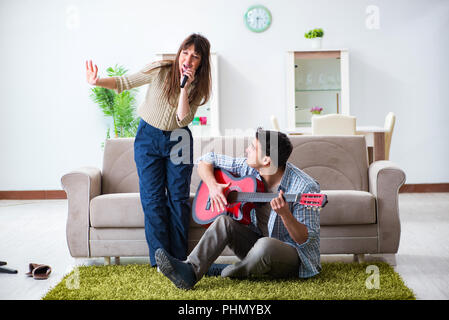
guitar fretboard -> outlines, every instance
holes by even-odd
[[[242,192],[237,192],[233,191],[235,192],[230,192],[227,198],[229,202],[269,202],[273,199],[278,197],[278,193],[264,193]],[[297,195],[295,194],[285,194],[283,195],[284,197],[286,202],[295,202],[296,200]]]

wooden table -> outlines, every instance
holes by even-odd
[[[386,131],[384,127],[372,126],[356,126],[356,135],[364,135],[365,137],[368,149],[368,155],[369,163],[380,160],[385,160],[385,133]],[[288,134],[293,135],[309,135],[313,133],[311,127],[298,127],[293,130],[286,130]]]

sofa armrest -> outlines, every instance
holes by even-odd
[[[373,162],[369,168],[369,190],[376,198],[378,233],[379,238],[378,247],[378,253],[397,253],[399,245],[401,232],[398,197],[399,189],[405,182],[406,178],[404,171],[392,162],[385,160]]]
[[[67,194],[68,204],[68,214],[66,228],[66,234],[69,250],[72,257],[90,257],[89,240],[89,231],[90,221],[89,216],[90,200],[101,194],[101,173],[100,169],[93,167],[83,167],[65,174],[61,179],[61,185]]]

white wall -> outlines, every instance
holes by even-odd
[[[84,60],[92,58],[99,66],[103,76],[107,67],[119,63],[134,72],[153,59],[155,54],[162,51],[175,51],[182,40],[192,32],[200,32],[211,41],[213,51],[219,53],[221,122],[222,130],[229,128],[249,129],[260,125],[270,127],[269,115],[276,114],[282,127],[286,126],[285,95],[285,51],[309,48],[303,33],[311,28],[321,27],[325,30],[324,47],[350,49],[351,112],[361,125],[383,125],[385,115],[390,111],[396,112],[397,121],[392,143],[391,159],[405,170],[409,183],[428,183],[449,182],[448,160],[449,156],[449,38],[446,33],[449,28],[449,0],[394,0],[297,1],[290,0],[228,0],[224,1],[198,0],[181,1],[167,0],[71,0],[0,0],[0,151],[0,190],[60,189],[60,177],[69,170],[86,165],[101,167],[101,143],[104,139],[107,125],[100,110],[89,98],[89,87],[85,80]],[[268,31],[258,34],[248,31],[242,20],[247,7],[256,3],[265,4],[271,11],[274,20]],[[367,29],[368,5],[376,5],[379,9],[379,29]],[[145,92],[144,86],[139,95],[140,102]]]

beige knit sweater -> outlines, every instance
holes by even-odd
[[[142,104],[138,107],[137,112],[140,117],[146,122],[154,127],[158,128],[165,131],[171,131],[181,127],[184,127],[191,123],[197,110],[199,103],[194,102],[190,103],[190,112],[179,122],[176,116],[177,108],[170,105],[164,95],[163,90],[165,78],[167,77],[173,62],[165,61],[158,61],[146,65],[143,69],[136,73],[128,76],[114,77],[117,85],[117,93],[147,84],[148,86],[145,99]],[[179,102],[179,93],[176,99]],[[192,87],[189,87],[189,94]]]

